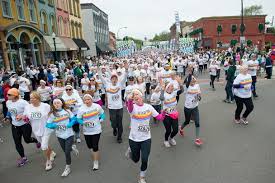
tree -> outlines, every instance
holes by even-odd
[[[233,34],[235,34],[237,30],[237,25],[235,24],[231,26],[232,35]]]
[[[223,26],[219,25],[217,27],[217,32],[220,36],[220,34],[222,31],[222,27]]]
[[[262,5],[251,5],[251,6],[244,8],[244,15],[246,16],[257,15],[261,15],[263,13],[263,9]]]
[[[170,40],[171,37],[169,32],[164,31],[159,34],[155,34],[154,38],[150,41],[166,41]]]

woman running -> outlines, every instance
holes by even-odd
[[[37,89],[37,91],[40,95],[41,97],[41,101],[45,103],[50,104],[51,100],[52,91],[51,87],[47,86],[46,87],[46,82],[44,80],[40,80],[40,85]]]
[[[245,65],[240,67],[240,73],[235,79],[233,83],[233,84],[235,99],[237,107],[235,113],[235,123],[240,124],[240,122],[243,122],[246,126],[248,123],[247,116],[253,111],[254,107],[252,99],[252,78],[250,74],[248,74],[248,67]],[[246,111],[243,113],[242,118],[240,116],[242,112],[243,108],[243,103],[246,107]]]
[[[28,104],[28,102],[20,98],[20,93],[18,89],[13,88],[8,91],[8,99],[7,103],[8,113],[5,121],[10,121],[12,124],[11,129],[12,127],[12,134],[14,141],[16,149],[20,157],[17,161],[17,165],[20,167],[25,165],[28,161],[27,157],[25,155],[24,148],[22,144],[22,135],[24,139],[24,140],[27,144],[32,143],[36,143],[36,148],[40,148],[41,144],[35,138],[31,137],[32,132],[32,128],[30,124],[29,123],[25,123],[23,119],[23,113],[25,109],[25,108]]]
[[[158,113],[152,106],[143,102],[143,98],[142,94],[138,89],[134,89],[127,102],[127,108],[130,114],[131,120],[131,125],[129,137],[129,147],[125,155],[136,163],[141,159],[141,163],[140,176],[138,182],[141,183],[146,183],[145,179],[149,156],[151,149],[151,140],[150,123],[150,119],[152,116],[159,120],[163,121],[163,115]]]
[[[179,114],[176,108],[177,106],[177,102],[176,98],[177,94],[177,91],[174,90],[174,86],[171,82],[167,85],[165,85],[160,79],[160,83],[162,87],[161,95],[160,98],[163,102],[163,110],[165,114],[165,117],[163,123],[166,130],[165,135],[165,139],[164,144],[167,148],[171,147],[170,144],[174,146],[176,146],[176,142],[174,138],[178,132],[178,120]],[[182,87],[180,78],[178,77],[175,79],[177,80],[179,85],[180,85],[180,89],[182,92]]]
[[[72,127],[76,122],[76,118],[74,116],[72,112],[65,107],[65,102],[61,99],[54,99],[52,109],[46,125],[47,128],[54,129],[59,142],[61,147],[65,154],[66,162],[65,170],[64,171],[61,176],[65,177],[69,175],[71,171],[71,151],[73,150],[76,155],[78,155],[78,150],[74,148],[72,148],[72,146],[74,142],[74,133]]]
[[[187,88],[185,97],[186,97],[185,101],[184,110],[185,117],[185,121],[182,125],[180,129],[180,135],[184,136],[184,132],[183,130],[190,122],[192,116],[194,119],[196,128],[195,133],[196,135],[195,144],[199,146],[203,144],[199,136],[200,132],[199,112],[198,106],[201,99],[201,93],[199,85],[197,82],[196,78],[193,76],[191,76],[192,78],[189,85],[189,83],[186,83],[186,88]]]
[[[94,171],[99,169],[99,144],[100,136],[102,131],[101,126],[101,122],[105,119],[105,115],[103,110],[99,104],[93,103],[93,97],[89,94],[85,94],[83,98],[84,102],[84,103],[79,109],[77,115],[77,122],[83,126],[83,131],[85,139],[87,146],[91,151],[92,153],[93,165],[93,169]]]
[[[46,162],[46,166],[45,170],[47,171],[52,169],[52,162],[54,159],[56,155],[57,154],[53,151],[51,149],[48,145],[49,139],[52,131],[47,128],[46,129],[46,124],[50,110],[50,105],[49,105],[45,103],[41,102],[41,97],[39,93],[37,92],[32,92],[30,96],[30,104],[29,104],[25,107],[24,114],[25,121],[29,121],[32,127],[32,131],[39,143],[41,143],[41,149],[44,153],[47,160]]]

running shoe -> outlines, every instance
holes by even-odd
[[[127,150],[125,153],[125,157],[128,159],[132,158],[131,157],[131,150],[129,146]]]
[[[176,142],[174,138],[170,138],[169,141],[169,142],[172,146],[176,146]]]
[[[223,102],[228,103],[230,103],[230,101],[226,99],[224,100],[223,101]]]
[[[50,161],[54,161],[55,157],[56,157],[56,153],[53,151],[51,151],[50,157]]]
[[[120,138],[118,138],[117,141],[120,145],[122,143],[122,139]]]
[[[66,165],[65,169],[61,176],[63,177],[67,177],[70,173],[71,171],[70,167]]]
[[[246,125],[248,125],[248,120],[245,118],[241,118],[242,123]]]
[[[169,142],[170,141],[164,141],[164,145],[166,148],[170,148],[171,146]]]
[[[145,178],[140,178],[138,182],[139,183],[146,183],[146,182]]]
[[[95,171],[99,169],[99,162],[98,161],[94,161],[93,166],[93,171]]]
[[[183,138],[184,134],[184,129],[182,128],[179,129],[179,133]]]
[[[25,166],[23,165],[27,164],[28,160],[26,157],[24,157],[17,160],[17,166],[20,167]]]
[[[201,146],[203,143],[200,138],[198,138],[195,140],[195,144],[198,146]]]
[[[234,119],[234,121],[236,124],[240,124],[240,120],[238,119]]]
[[[73,144],[72,147],[73,152],[77,157],[79,154],[79,152],[75,144]]]
[[[41,143],[39,142],[36,143],[36,148],[39,149],[41,148]]]
[[[117,129],[115,127],[113,130],[113,136],[117,136]]]
[[[48,161],[47,159],[46,166],[45,170],[48,171],[52,169],[52,161]]]
[[[77,143],[81,143],[81,139],[79,138],[77,138],[76,141]]]

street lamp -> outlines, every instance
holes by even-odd
[[[119,31],[122,29],[127,29],[129,27],[120,27],[117,32],[117,39],[119,39]]]
[[[55,63],[57,61],[57,57],[56,44],[56,35],[53,31],[52,36],[52,37],[54,45],[54,58],[55,62],[54,60]]]
[[[243,39],[244,33],[244,13],[243,4],[243,0],[241,0],[241,28],[240,26],[241,36],[240,40],[241,44],[241,57],[242,57],[244,53],[243,43],[244,37]]]

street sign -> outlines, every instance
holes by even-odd
[[[241,44],[245,44],[245,37],[243,36],[240,37],[240,42]]]

